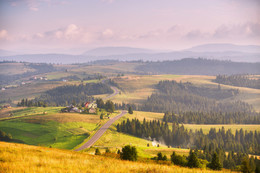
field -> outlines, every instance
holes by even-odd
[[[220,171],[214,171],[203,169],[190,169],[176,166],[172,165],[162,165],[153,163],[137,162],[124,161],[113,158],[106,157],[102,156],[95,156],[84,153],[82,153],[71,151],[40,147],[35,146],[31,146],[20,144],[15,144],[0,142],[0,151],[1,155],[0,164],[0,172],[6,172],[4,173],[15,172],[23,172],[27,173],[34,172],[44,173],[49,172],[55,173],[56,172],[111,172],[144,172],[157,173],[161,172],[192,173],[200,172],[198,173],[211,172],[218,172]],[[220,172],[230,172],[230,170],[224,170]]]
[[[1,63],[0,66],[0,75],[14,75],[28,72],[32,72],[36,70],[27,66],[23,63]]]
[[[215,125],[209,124],[211,125],[199,124],[184,124],[184,127],[188,129],[192,129],[193,131],[202,129],[205,134],[208,134],[211,127],[212,128],[216,128],[217,131],[223,127],[225,128],[225,130],[231,129],[232,133],[235,134],[236,130],[240,130],[242,127],[244,130],[251,131],[256,131],[260,132],[260,125],[258,124],[219,124]]]
[[[164,80],[174,80],[178,82],[182,81],[183,82],[190,82],[196,85],[200,86],[217,88],[218,84],[211,81],[216,78],[213,76],[190,75],[130,75],[126,76],[114,78],[114,80],[123,90],[121,94],[114,97],[112,100],[118,103],[124,102],[127,103],[132,103],[139,104],[145,101],[152,93],[156,91],[155,86],[159,81]],[[221,85],[222,89],[228,89],[232,88],[235,89],[239,89],[239,94],[231,98],[227,99],[233,101],[237,100],[241,100],[253,105],[256,111],[260,111],[260,90],[258,89],[239,87],[225,85]]]
[[[53,146],[51,147],[66,149],[72,149],[83,142],[85,140],[91,135],[102,125],[108,120],[106,119],[101,121],[99,115],[84,114],[74,113],[59,113],[61,108],[57,107],[52,107],[48,108],[24,108],[12,110],[13,117],[7,117],[11,120],[0,121],[0,130],[11,134],[13,138],[23,143],[34,145]],[[115,116],[118,112],[117,112],[113,114],[112,113],[111,117]]]

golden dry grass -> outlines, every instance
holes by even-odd
[[[184,168],[172,165],[163,165],[152,163],[136,162],[117,160],[119,159],[105,157],[101,156],[97,156],[66,150],[53,149],[41,147],[25,145],[21,144],[14,144],[10,143],[0,142],[0,151],[1,155],[0,162],[0,172],[7,173],[18,173],[22,172],[29,173],[35,172],[40,173],[44,173],[68,172],[72,173],[93,172],[99,173],[100,172],[109,172],[113,173],[118,172],[147,172],[154,173],[152,172],[160,173],[158,172],[194,173],[198,172],[202,173],[209,172],[217,172],[204,169],[192,169]],[[224,170],[220,172],[232,172],[228,170]]]
[[[232,133],[235,134],[236,130],[240,130],[242,127],[244,130],[251,131],[256,131],[260,132],[260,125],[258,124],[209,124],[211,125],[203,124],[184,124],[184,127],[188,129],[189,131],[189,129],[193,130],[193,131],[202,129],[205,134],[208,134],[211,128],[216,128],[217,131],[223,127],[225,128],[225,130],[231,129]]]
[[[191,75],[144,75],[146,76],[138,75],[130,75],[121,77],[117,78],[114,78],[115,82],[124,90],[120,95],[115,96],[112,100],[115,102],[120,103],[124,102],[127,103],[132,103],[139,104],[144,102],[152,93],[156,91],[154,87],[159,81],[164,80],[174,80],[178,82],[182,81],[183,82],[190,82],[198,86],[217,88],[218,84],[211,81],[215,79],[215,76]],[[241,100],[253,105],[256,111],[260,111],[260,89],[255,89],[243,87],[238,87],[226,85],[220,85],[224,89],[239,89],[240,93],[234,97],[226,99],[228,101]]]

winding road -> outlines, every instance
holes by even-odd
[[[98,130],[91,139],[88,140],[85,144],[80,147],[74,150],[76,151],[80,151],[87,148],[91,147],[106,131],[114,122],[123,116],[128,112],[126,111],[122,111],[120,114],[115,117],[111,119]]]
[[[114,122],[123,116],[128,112],[124,110],[121,113],[115,117],[111,119],[107,122],[93,135],[91,139],[90,139],[84,144],[80,147],[74,150],[76,151],[80,151],[87,148],[91,147],[106,131]],[[114,91],[113,94],[110,95],[102,99],[104,99],[105,100],[110,98],[118,94],[119,94],[119,92],[118,88],[114,87],[115,86],[110,86],[113,91]],[[101,82],[104,83],[104,80]]]

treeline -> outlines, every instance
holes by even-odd
[[[135,68],[137,69],[136,70],[147,73],[154,74],[166,74],[195,75],[213,75],[226,74],[230,75],[235,74],[259,74],[260,64],[260,63],[255,63],[237,62],[225,61],[217,60],[213,60],[198,58],[199,59],[191,58],[185,58],[185,59],[170,61],[165,61],[159,62],[161,61],[153,62],[148,62]]]
[[[145,111],[160,112],[164,112],[168,111],[177,113],[182,112],[190,111],[211,112],[253,112],[253,107],[246,103],[241,101],[228,102],[224,102],[221,100],[238,94],[239,91],[231,89],[227,90],[221,89],[220,85],[219,87],[213,88],[197,87],[190,83],[189,82],[183,83],[182,82],[178,83],[175,81],[160,81],[156,86],[158,91],[150,96],[142,106],[141,110]]]
[[[185,166],[193,168],[198,168],[202,167],[206,159],[206,166],[214,170],[221,170],[222,168],[229,169],[236,171],[247,172],[247,173],[254,172],[259,172],[260,170],[260,160],[253,156],[249,157],[249,155],[245,153],[237,152],[239,153],[229,152],[228,154],[223,150],[218,148],[214,151],[210,151],[206,149],[200,150],[200,151],[196,149],[196,150],[192,151],[191,149],[188,157],[179,155],[177,155],[174,151],[171,156],[171,160],[173,164],[181,166]]]
[[[229,75],[231,76],[223,75],[217,75],[215,80],[213,81],[220,84],[222,84],[236,86],[242,87],[246,87],[251,88],[260,89],[260,79],[255,79],[251,78],[247,75]]]
[[[47,106],[67,106],[71,104],[74,105],[81,105],[82,103],[95,101],[92,95],[97,95],[101,94],[112,93],[113,91],[110,87],[104,84],[100,83],[87,83],[86,85],[82,84],[78,85],[69,85],[57,87],[53,89],[49,90],[42,94],[38,97],[32,100],[23,99],[22,101],[18,103],[18,106]]]
[[[254,113],[238,112],[194,112],[188,111],[190,112],[181,112],[178,114],[166,112],[164,115],[163,120],[165,122],[174,122],[182,124],[260,124],[260,113],[252,112]]]
[[[122,132],[130,134],[138,137],[145,138],[153,138],[164,143],[169,146],[176,147],[181,147],[186,148],[191,147],[200,149],[209,148],[209,150],[214,151],[218,148],[222,149],[226,151],[230,151],[247,153],[256,154],[260,154],[260,133],[256,131],[254,132],[250,131],[250,132],[245,131],[242,129],[236,131],[235,135],[232,134],[231,129],[225,131],[224,127],[218,131],[214,128],[210,128],[209,134],[204,134],[202,130],[192,132],[192,130],[188,131],[182,124],[181,126],[173,122],[172,130],[170,130],[167,123],[154,120],[152,121],[147,121],[144,119],[142,123],[137,119],[131,119],[133,120],[126,119],[128,120],[116,125],[118,132]]]
[[[45,102],[41,101],[36,101],[35,99],[31,99],[31,100],[26,98],[25,100],[24,97],[19,103],[18,101],[17,106],[20,107],[46,107],[49,105]]]

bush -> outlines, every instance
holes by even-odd
[[[97,148],[95,151],[95,155],[101,155],[101,153],[99,149]]]
[[[130,145],[128,145],[122,148],[122,152],[120,154],[121,159],[125,160],[136,161],[137,159],[137,152],[136,147],[133,146],[132,148]]]
[[[171,160],[173,164],[181,166],[186,166],[187,164],[187,160],[185,156],[176,155],[176,154],[174,151],[171,156]]]

